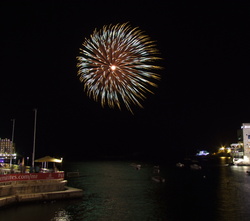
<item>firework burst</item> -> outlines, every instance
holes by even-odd
[[[153,93],[149,88],[152,86],[157,88],[157,84],[153,82],[159,80],[160,76],[154,71],[156,70],[162,68],[153,64],[156,60],[160,59],[157,55],[158,51],[155,47],[155,42],[153,41],[138,28],[133,28],[127,23],[121,24],[105,26],[100,30],[95,30],[89,39],[85,39],[80,50],[80,54],[77,58],[78,75],[80,80],[84,85],[84,89],[89,97],[93,98],[96,101],[100,101],[103,106],[107,105],[112,108],[116,106],[121,109],[121,104],[124,103],[127,109],[132,112],[131,104],[142,107],[141,101],[146,100],[146,93],[149,92]]]

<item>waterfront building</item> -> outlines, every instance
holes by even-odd
[[[16,157],[15,149],[14,144],[10,139],[6,138],[2,139],[1,137],[0,139],[0,163],[7,163],[7,162],[9,163],[11,159],[15,159]]]
[[[250,123],[242,123],[241,129],[237,131],[238,142],[236,143],[231,144],[231,153],[233,160],[234,163],[237,164],[250,164]]]
[[[238,143],[233,143],[230,145],[231,151],[231,155],[234,157],[232,158],[243,159],[244,154],[243,149],[243,144],[240,140]]]
[[[243,145],[244,157],[244,161],[248,161],[246,162],[250,163],[250,123],[243,123],[241,128],[242,130],[242,137]]]

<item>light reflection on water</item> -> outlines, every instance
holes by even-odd
[[[231,166],[229,167],[221,167],[220,172],[220,176],[218,177],[219,181],[218,194],[219,211],[218,213],[221,220],[248,220],[250,215],[249,211],[250,205],[250,188],[249,184],[250,180],[250,176],[246,172],[250,167],[248,166]]]
[[[50,220],[52,221],[71,221],[72,219],[70,215],[67,211],[63,209],[63,210],[56,211],[54,216],[55,217]]]
[[[127,163],[122,162],[99,162],[98,164],[91,162],[85,164],[85,168],[82,168],[82,173],[86,176],[81,179],[72,179],[69,183],[80,188],[83,180],[86,199],[85,198],[82,202],[81,206],[85,211],[82,217],[88,220],[145,220],[149,217],[154,206],[154,204],[151,192],[155,185],[160,186],[157,184],[152,182],[151,178],[152,168],[151,166],[144,165],[144,169],[137,170]],[[151,194],[150,198],[147,194]]]
[[[78,170],[82,176],[68,179],[69,186],[84,189],[84,197],[81,199],[56,201],[18,205],[0,209],[0,220],[19,220],[25,217],[26,221],[32,220],[55,221],[104,221],[108,220],[131,221],[150,220],[154,221],[191,220],[210,220],[229,221],[248,220],[250,215],[250,185],[249,187],[250,177],[246,173],[249,167],[226,166],[226,159],[222,159],[221,164],[209,165],[204,165],[202,171],[192,171],[188,169],[182,169],[171,166],[161,166],[161,170],[160,174],[166,179],[166,183],[158,183],[152,180],[153,170],[153,164],[142,163],[142,170],[136,170],[131,164],[131,162],[121,161],[102,161],[69,163],[64,167],[68,171],[74,171]]]

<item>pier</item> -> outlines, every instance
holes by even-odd
[[[67,180],[64,179],[64,172],[57,172],[55,173],[24,173],[12,174],[0,175],[0,207],[1,207],[16,203],[28,202],[37,201],[43,201],[64,199],[75,198],[79,198],[83,196],[83,190],[75,188],[69,187],[67,185]]]

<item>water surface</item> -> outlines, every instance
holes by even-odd
[[[76,221],[80,220],[95,221],[109,221],[113,220],[122,221],[142,221],[147,220],[151,221],[192,220],[210,220],[228,221],[249,220],[250,214],[250,176],[245,173],[250,167],[228,166],[224,158],[219,162],[214,163],[202,162],[202,170],[197,171],[183,168],[177,168],[174,164],[160,165],[160,174],[154,174],[154,164],[143,162],[119,161],[96,161],[74,162],[66,163],[63,168],[67,171],[79,171],[80,177],[68,178],[69,186],[84,189],[84,196],[80,199],[63,200],[47,202],[37,202],[11,206],[0,209],[0,220],[24,220],[29,221],[33,220],[40,221]],[[160,183],[152,180],[152,176],[160,175],[165,178],[165,183]],[[135,164],[141,164],[141,169],[137,170]]]

